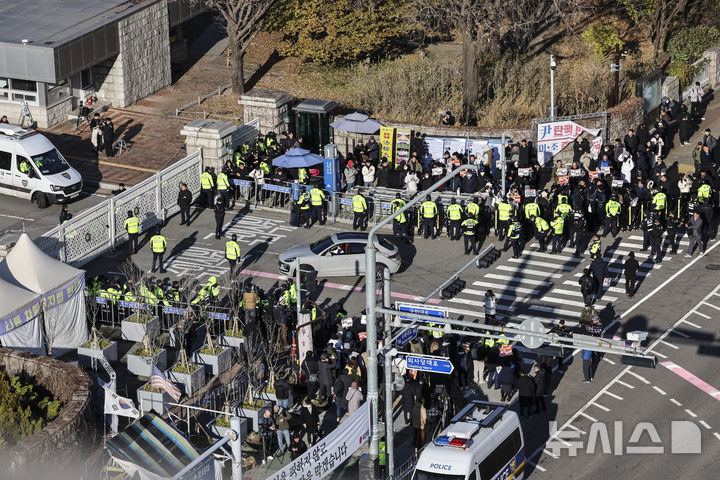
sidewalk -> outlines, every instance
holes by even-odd
[[[702,141],[703,134],[704,130],[709,128],[716,139],[720,133],[720,101],[716,100],[712,91],[705,95],[710,99],[703,115],[706,119],[701,122],[692,136],[690,141],[690,145],[681,146],[677,135],[674,136],[671,143],[673,147],[666,158],[665,163],[669,167],[676,161],[681,172],[694,172],[694,164],[692,158],[692,152],[698,142]]]

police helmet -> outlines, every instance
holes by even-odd
[[[236,234],[232,234],[231,239],[232,241],[236,241],[237,240],[237,236]]]

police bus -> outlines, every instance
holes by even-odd
[[[525,456],[523,436],[518,416],[515,412],[508,409],[506,404],[481,401],[471,402],[453,418],[450,425],[422,451],[413,475],[413,480],[518,480],[524,478]]]

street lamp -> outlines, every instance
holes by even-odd
[[[554,119],[555,114],[554,95],[554,72],[557,67],[557,63],[556,63],[554,55],[551,54],[550,57],[550,116],[549,114],[551,120]]]

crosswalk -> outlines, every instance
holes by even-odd
[[[569,326],[575,325],[584,305],[578,282],[584,268],[591,266],[588,253],[575,257],[573,248],[564,248],[560,254],[537,252],[538,244],[529,242],[520,258],[509,258],[505,253],[498,263],[486,270],[468,270],[463,278],[468,282],[466,288],[452,299],[443,300],[442,304],[452,315],[459,316],[466,320],[484,321],[484,296],[487,290],[492,290],[496,297],[498,317],[509,317],[512,325],[526,317],[536,317],[548,327],[563,318]],[[638,276],[641,281],[663,267],[661,263],[651,262],[649,252],[642,252],[642,236],[631,235],[608,240],[609,245],[602,245],[611,278],[611,286],[605,290],[595,305],[596,310],[600,311],[618,301],[625,293],[623,273],[623,266],[629,252],[633,251],[640,265]],[[680,242],[680,248],[687,248],[688,240],[684,237]],[[670,256],[663,256],[662,261],[671,260]]]

